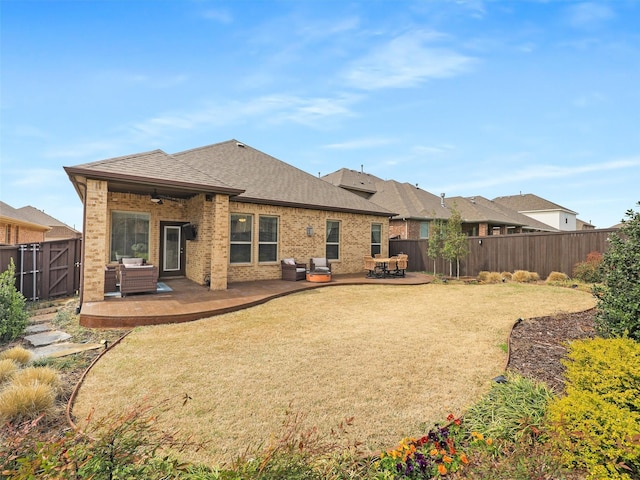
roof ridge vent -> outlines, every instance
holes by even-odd
[[[245,146],[246,145],[240,142],[236,142],[236,145],[239,147],[244,148]]]

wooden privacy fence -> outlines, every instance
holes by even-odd
[[[30,301],[34,301],[66,296],[76,295],[80,287],[81,239],[62,240],[0,247],[0,270],[5,272],[12,258],[14,262],[16,271],[16,288]]]
[[[608,237],[618,229],[597,229],[592,230],[550,233],[534,233],[490,236],[482,237],[468,237],[469,254],[460,260],[460,276],[477,276],[480,271],[509,272],[524,270],[538,273],[544,280],[553,270],[572,276],[575,264],[585,261],[588,254],[595,251],[603,253],[608,249]],[[428,240],[390,240],[389,244],[390,256],[401,252],[409,254],[409,271],[434,271],[434,261],[427,256]],[[450,265],[448,260],[440,258],[435,261],[435,272],[444,275],[450,275]],[[451,273],[456,276],[456,265],[454,261]]]

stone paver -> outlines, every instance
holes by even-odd
[[[68,333],[56,330],[52,331],[43,332],[25,336],[24,338],[35,347],[38,347],[58,342],[61,342],[72,337]]]
[[[53,325],[47,322],[42,322],[44,323],[35,323],[30,325],[26,327],[25,332],[28,334],[32,334],[44,332],[54,330],[54,329]]]
[[[104,344],[98,343],[88,343],[82,344],[66,342],[60,342],[28,350],[33,354],[33,359],[37,359],[45,357],[57,358],[85,351],[98,349],[100,348],[104,348]]]

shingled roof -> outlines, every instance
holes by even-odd
[[[26,226],[35,230],[44,231],[50,230],[50,227],[46,224],[41,223],[33,220],[19,210],[9,205],[4,202],[0,201],[0,217],[4,222],[9,223]]]
[[[239,201],[297,207],[391,216],[392,212],[352,193],[331,185],[316,177],[234,139],[224,142],[172,154],[159,150],[120,157],[65,168],[70,177],[81,176],[106,180],[115,184],[177,189],[194,193],[222,193],[230,195],[233,200]]]
[[[555,211],[559,210],[573,214],[578,214],[576,212],[533,194],[521,194],[509,196],[502,196],[494,198],[493,201],[508,207],[519,212]]]
[[[398,212],[396,218],[415,219],[447,219],[452,215],[448,208],[443,207],[441,198],[427,191],[421,189],[414,185],[407,183],[401,183],[394,180],[389,180],[383,181],[381,180],[376,183],[377,187],[376,193],[370,197],[371,201],[378,204]]]
[[[275,204],[290,206],[391,216],[392,212],[369,201],[288,164],[238,141],[232,140],[225,142],[181,152],[172,156],[199,171],[212,172],[223,181],[243,190],[234,200],[249,202]]]
[[[322,179],[334,185],[348,190],[372,194],[376,192],[376,182],[381,181],[382,179],[362,171],[357,171],[345,168],[344,168],[323,176]]]

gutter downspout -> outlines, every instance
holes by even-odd
[[[76,310],[76,314],[80,314],[83,302],[84,282],[84,265],[85,261],[86,235],[86,209],[87,187],[86,183],[77,182],[78,186],[82,188],[84,192],[83,199],[83,229],[82,231],[83,235],[81,245],[81,254],[80,275],[79,300],[79,304]]]

